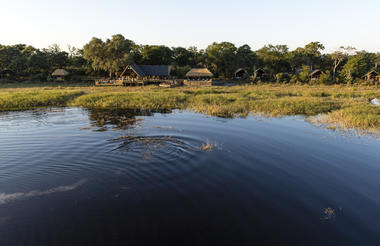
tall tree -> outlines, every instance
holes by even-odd
[[[193,53],[191,53],[188,49],[181,47],[173,47],[172,50],[172,56],[173,64],[177,66],[185,66],[190,64],[193,59]]]
[[[347,59],[350,54],[356,49],[350,46],[346,47],[341,46],[340,48],[329,55],[333,62],[332,70],[333,74],[333,81],[336,82],[336,72],[338,68],[342,63],[343,61]]]
[[[287,73],[291,69],[289,61],[289,57],[288,48],[286,45],[275,45],[269,44],[258,50],[256,52],[257,55],[260,63],[264,68],[266,70],[273,76],[277,73],[283,72]]]
[[[250,72],[252,72],[255,64],[257,62],[257,58],[256,53],[252,51],[250,46],[248,45],[242,45],[237,49],[236,56],[237,61],[237,66],[247,69]]]
[[[321,61],[321,50],[322,52],[325,48],[324,45],[319,42],[311,42],[304,47],[304,53],[307,58],[307,61],[311,71],[314,69],[314,65],[319,62]]]
[[[214,42],[214,43],[208,46],[206,50],[206,63],[211,67],[215,74],[224,76],[224,78],[229,78],[233,77],[234,72],[236,65],[236,55],[237,49],[234,44],[228,42],[224,42],[218,43]]]
[[[112,39],[108,39],[104,42],[98,38],[94,38],[88,43],[84,46],[83,51],[83,56],[86,60],[90,61],[92,66],[94,70],[104,70],[108,72],[110,78],[114,74],[118,73],[125,66],[134,62],[133,55],[135,43],[132,41],[124,38],[121,34],[112,36]]]
[[[161,45],[143,45],[140,50],[142,58],[142,62],[143,64],[154,65],[167,65],[172,63],[173,52],[169,47]]]

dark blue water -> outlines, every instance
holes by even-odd
[[[136,111],[91,111],[75,108],[67,108],[4,113],[0,114],[0,245],[20,246],[29,245],[236,245],[380,245],[380,141],[372,136],[359,136],[328,130],[314,126],[300,117],[273,119],[250,117],[243,119],[224,119],[183,111],[177,111],[165,114]],[[211,151],[201,150],[206,143],[212,145]]]

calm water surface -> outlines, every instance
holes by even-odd
[[[347,135],[314,126],[299,117],[276,119],[249,117],[245,119],[224,119],[183,111],[176,111],[166,114],[133,111],[91,111],[75,108],[57,108],[0,114],[0,246],[51,245],[290,245],[380,245],[380,141],[370,136]],[[213,145],[212,151],[203,151],[201,146],[207,142]]]

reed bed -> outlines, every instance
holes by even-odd
[[[313,116],[325,114],[324,121],[333,124],[338,124],[343,127],[380,130],[380,107],[371,106],[369,102],[374,98],[380,98],[380,88],[373,86],[348,86],[342,85],[326,86],[293,85],[283,84],[266,84],[262,85],[252,85],[225,87],[184,87],[165,89],[156,86],[136,87],[107,87],[79,86],[55,87],[43,86],[25,87],[17,86],[0,89],[0,110],[26,109],[37,107],[64,106],[76,106],[94,109],[136,109],[158,111],[177,109],[186,109],[221,117],[244,117],[251,113],[258,113],[270,116],[295,115],[302,115]]]

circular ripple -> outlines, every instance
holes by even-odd
[[[156,161],[171,162],[169,161],[185,160],[190,159],[196,152],[200,151],[200,145],[199,141],[190,138],[174,136],[128,136],[116,139],[111,140],[120,142],[118,147],[113,150],[119,152],[124,153],[128,153],[134,156],[140,157],[140,160],[144,160],[148,162]]]

